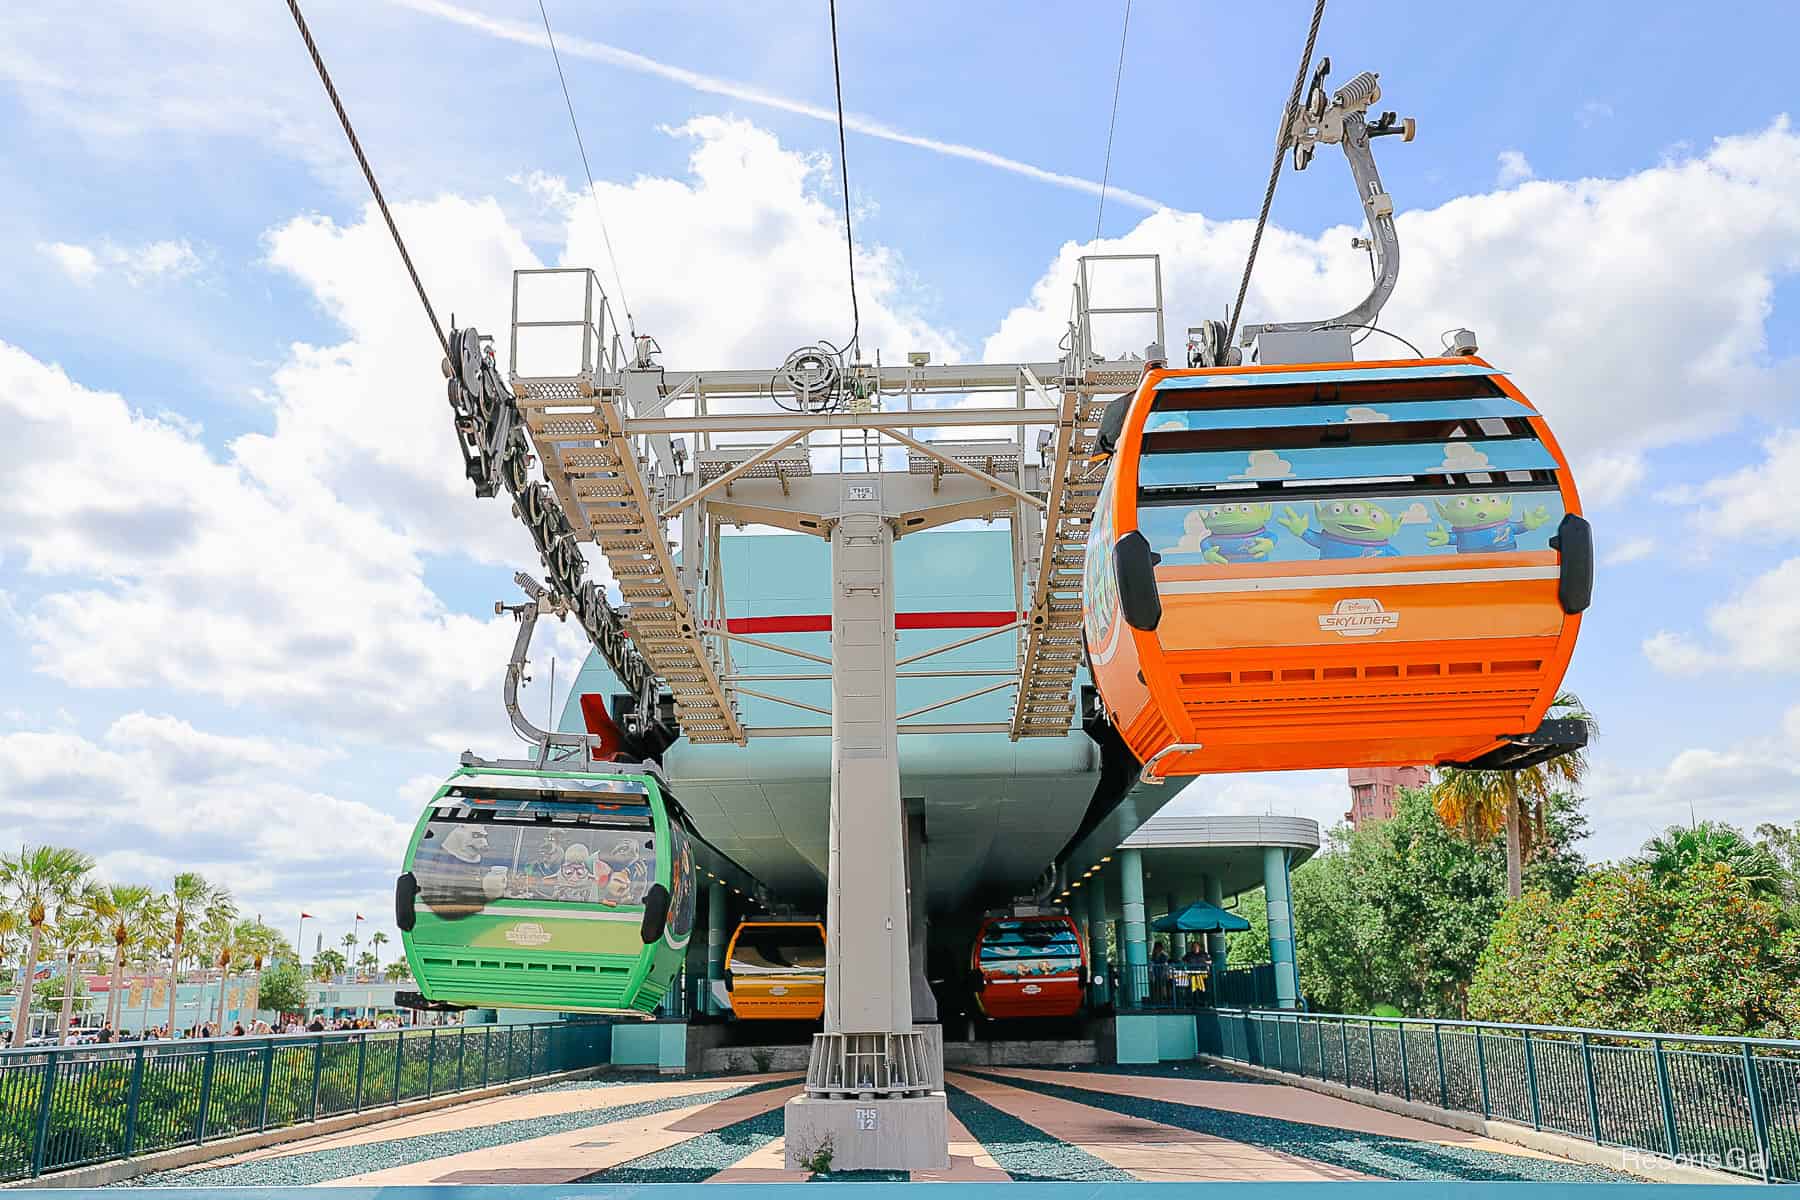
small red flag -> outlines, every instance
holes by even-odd
[[[355,915],[355,921],[363,921],[367,919],[361,914],[359,913]]]
[[[313,914],[308,913],[303,911],[300,915],[301,919],[313,919]]]

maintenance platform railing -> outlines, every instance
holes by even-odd
[[[605,1065],[610,1061],[610,1027],[604,1023],[559,1021],[533,1024],[448,1026],[408,1030],[183,1040],[0,1051],[0,1182],[183,1147],[540,1076]]]
[[[1586,1028],[1249,1010],[1218,1009],[1197,1014],[1200,1052],[1458,1112],[1530,1126],[1620,1149],[1626,1167],[1632,1157],[1673,1160],[1773,1182],[1800,1181],[1800,1041],[1654,1033]]]

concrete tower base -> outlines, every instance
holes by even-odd
[[[927,1170],[948,1168],[947,1104],[945,1094],[940,1091],[918,1097],[862,1100],[801,1096],[787,1102],[784,1108],[785,1132],[785,1165],[792,1170],[810,1166],[828,1145],[830,1170]]]

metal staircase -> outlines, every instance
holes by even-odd
[[[1129,391],[1137,385],[1142,370],[1106,360],[1094,349],[1095,317],[1155,318],[1157,347],[1164,339],[1160,262],[1156,255],[1085,256],[1079,263],[1063,371],[1060,410],[1052,449],[1047,448],[1045,525],[1033,576],[1021,658],[1020,681],[1011,721],[1011,737],[1065,737],[1075,719],[1074,683],[1082,662],[1083,568],[1086,544],[1107,464],[1094,458],[1099,421],[1111,397],[1096,393]],[[1088,264],[1100,261],[1145,263],[1151,266],[1155,300],[1151,305],[1095,306]]]
[[[565,509],[578,539],[594,541],[604,554],[625,606],[623,621],[633,644],[672,696],[679,729],[694,743],[747,743],[734,698],[688,601],[659,513],[660,487],[624,425],[625,389],[616,383],[629,362],[615,326],[608,332],[608,304],[591,270],[552,269],[515,273],[511,384],[546,476]],[[519,281],[526,277],[581,274],[585,293],[582,318],[566,320],[520,320]],[[520,331],[580,331],[580,370],[551,376],[520,373]]]

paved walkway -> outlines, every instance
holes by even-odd
[[[954,1071],[947,1076],[952,1160],[947,1170],[912,1172],[917,1181],[1320,1181],[1353,1179],[1615,1181],[1628,1177],[1280,1084],[1251,1081],[1189,1064],[1146,1072],[1103,1067],[1068,1070],[1006,1068]],[[472,1103],[136,1180],[132,1184],[193,1187],[316,1184],[369,1186],[682,1182],[802,1183],[810,1173],[784,1166],[780,1108],[801,1089],[794,1073],[719,1078],[593,1080]],[[905,1173],[838,1174],[832,1177],[907,1179]]]

